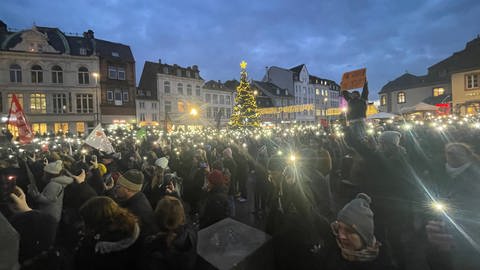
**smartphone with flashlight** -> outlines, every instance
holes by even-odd
[[[10,194],[14,192],[16,184],[17,176],[10,173],[3,173],[1,174],[0,175],[0,203],[4,203],[9,201],[10,197]]]

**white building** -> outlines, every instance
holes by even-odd
[[[203,103],[202,86],[204,81],[200,76],[198,68],[196,65],[184,68],[177,65],[162,64],[160,59],[158,63],[146,61],[144,67],[141,77],[137,97],[142,99],[142,92],[146,96],[151,93],[149,100],[158,100],[158,123],[165,123],[165,120],[175,125],[196,125],[201,124],[198,115],[200,108]],[[154,115],[154,109],[149,108],[145,102],[145,108],[140,108],[141,103],[137,102],[137,117],[141,122],[142,113],[145,114],[145,121],[148,122],[147,118],[147,114]],[[191,113],[195,111],[195,116]]]
[[[203,116],[205,120],[204,125],[215,126],[222,126],[222,127],[227,125],[231,116],[233,109],[236,88],[239,84],[239,82],[235,80],[227,81],[224,84],[220,81],[214,81],[212,80],[207,82],[203,85],[204,97],[205,104],[202,107]]]
[[[330,119],[327,113],[329,108],[338,108],[340,104],[340,86],[335,82],[331,80],[325,79],[310,75],[309,79],[310,81],[310,86],[313,87],[315,98],[315,114],[317,119]]]
[[[6,25],[0,21],[0,112],[8,114],[12,95],[15,94],[18,98],[35,133],[39,134],[52,133],[85,133],[94,128],[100,118],[98,107],[100,96],[99,86],[96,79],[99,71],[99,59],[94,53],[90,42],[82,37],[67,36],[57,28],[39,27],[34,26],[30,29],[16,32],[8,31]]]

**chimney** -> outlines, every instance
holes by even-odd
[[[198,71],[198,66],[197,65],[193,65],[192,68],[194,71]]]
[[[162,64],[162,62],[160,58],[158,60],[158,64]]]
[[[7,31],[7,26],[1,19],[0,22],[0,34],[5,34],[9,31]]]
[[[94,33],[90,28],[88,31],[83,33],[83,37],[87,39],[94,39]]]

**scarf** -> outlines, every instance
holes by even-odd
[[[372,245],[366,247],[366,248],[359,250],[352,250],[344,248],[338,239],[336,240],[337,244],[341,250],[342,257],[346,260],[349,261],[354,262],[352,261],[359,262],[367,262],[375,260],[378,256],[381,243],[375,240],[374,238],[374,241]]]
[[[453,179],[457,177],[470,167],[472,163],[470,162],[467,163],[457,168],[455,168],[451,167],[448,163],[445,163],[445,168],[448,175]]]

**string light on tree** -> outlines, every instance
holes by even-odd
[[[257,109],[255,96],[253,92],[247,79],[247,75],[246,68],[247,64],[244,60],[240,63],[241,71],[241,78],[239,86],[237,88],[237,94],[235,98],[235,103],[232,115],[230,119],[230,126],[236,128],[251,128],[260,127],[259,115]]]

